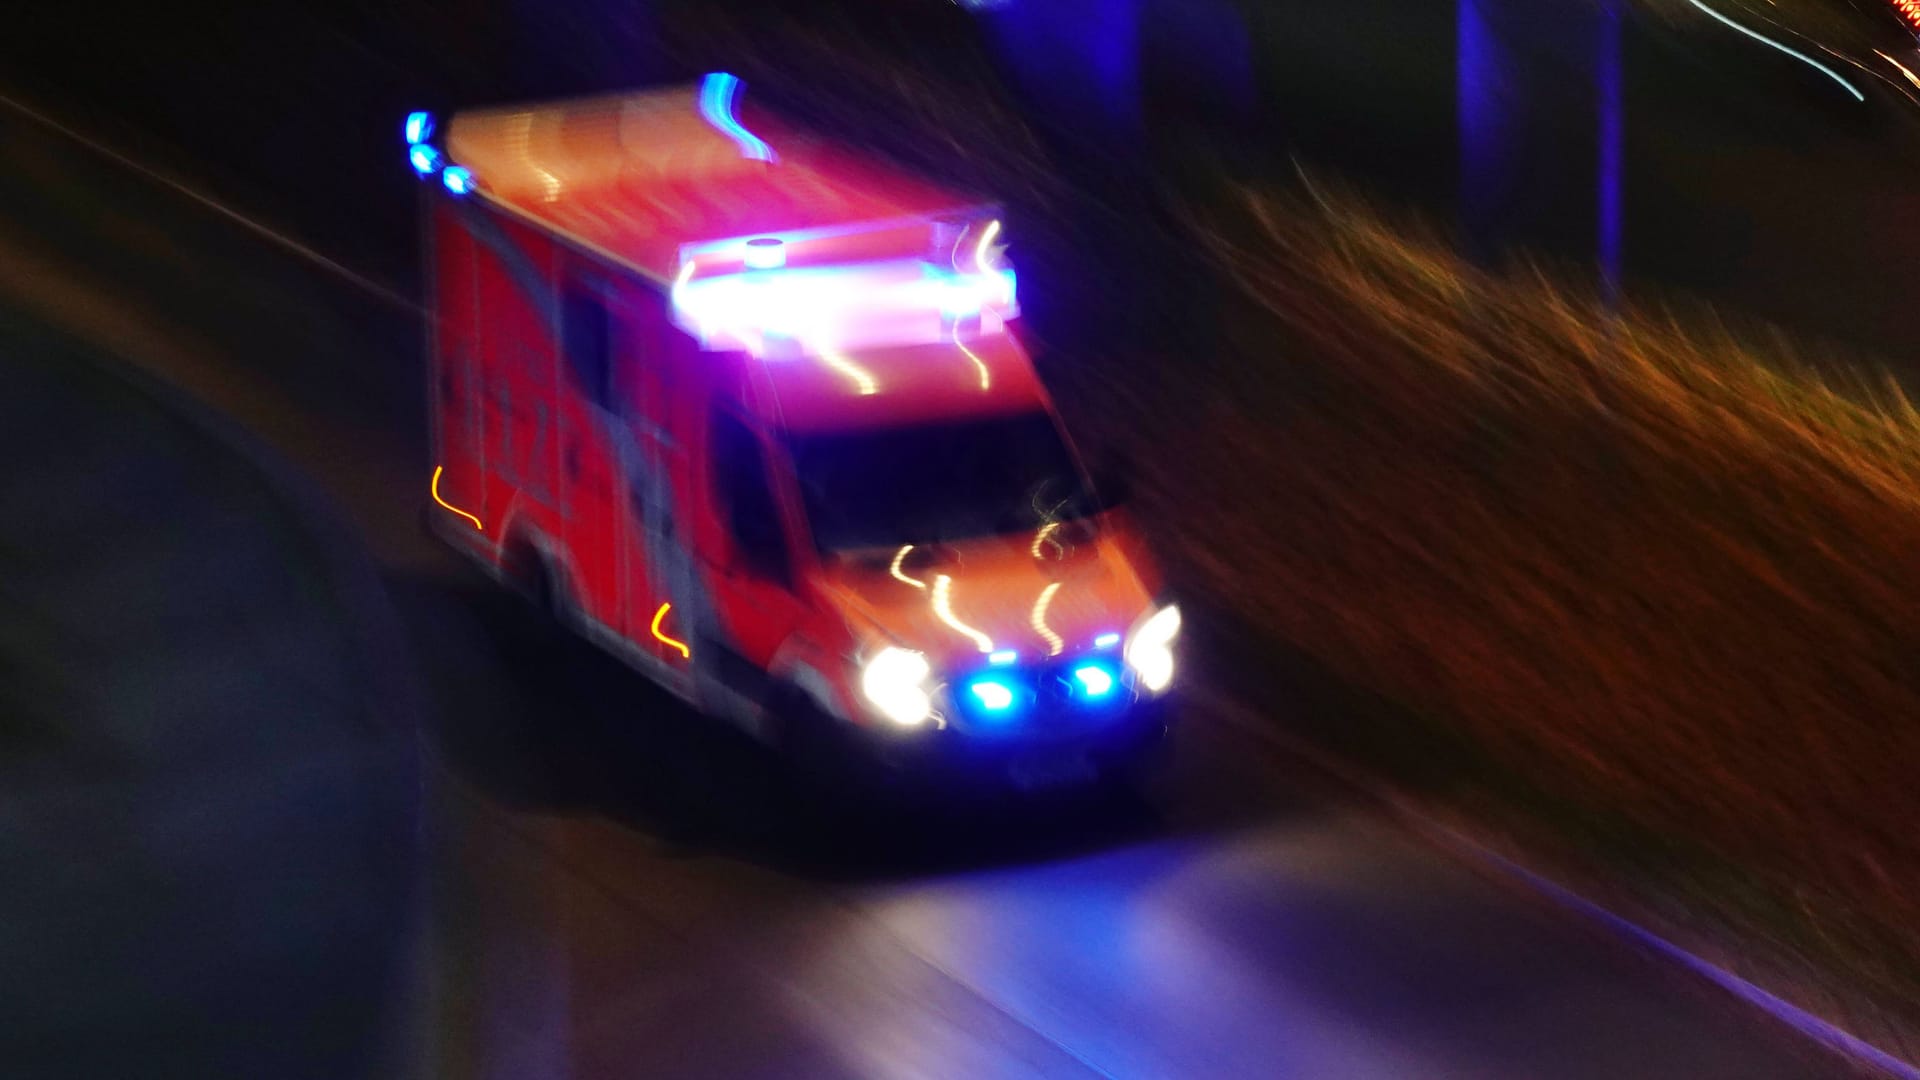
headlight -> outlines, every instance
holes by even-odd
[[[1139,684],[1157,694],[1170,684],[1174,670],[1173,643],[1181,627],[1181,618],[1177,606],[1169,605],[1160,609],[1135,627],[1128,637],[1123,653],[1126,662],[1135,671]]]
[[[882,649],[865,662],[861,674],[861,688],[868,701],[883,716],[894,723],[909,727],[924,723],[932,713],[931,697],[925,685],[932,670],[923,653],[890,646]]]

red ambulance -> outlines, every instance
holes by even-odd
[[[691,87],[462,113],[438,131],[427,113],[406,118],[408,157],[428,185],[433,520],[454,546],[694,707],[785,749],[878,760],[883,776],[934,764],[1030,785],[1126,771],[1162,740],[1180,618],[1125,511],[1099,501],[1014,328],[1017,292],[994,208],[737,108],[737,79],[718,73]]]

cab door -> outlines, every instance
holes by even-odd
[[[718,403],[711,410],[708,427],[709,497],[718,522],[717,542],[706,547],[716,617],[700,646],[711,651],[713,676],[727,688],[755,702],[764,702],[772,688],[767,673],[777,651],[800,627],[809,609],[799,593],[800,563],[793,515],[769,444],[753,426],[727,403]]]
[[[486,516],[486,445],[482,425],[487,388],[481,350],[483,329],[479,296],[479,257],[473,239],[450,209],[437,205],[433,219],[430,295],[433,299],[431,388],[429,398],[435,470],[429,491],[464,535],[470,521],[463,513],[483,521]],[[488,539],[481,525],[473,525],[473,540]]]
[[[562,412],[559,463],[564,499],[564,529],[574,595],[584,614],[605,629],[624,634],[627,602],[625,486],[620,440],[621,389],[615,363],[619,342],[608,282],[586,267],[575,267],[562,278],[559,308],[563,382],[569,391],[558,395]]]

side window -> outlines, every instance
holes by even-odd
[[[574,284],[567,287],[562,299],[562,338],[564,355],[571,375],[583,393],[602,408],[611,408],[614,400],[609,312],[602,300],[582,285]]]
[[[777,503],[773,495],[765,453],[760,441],[740,420],[721,410],[713,413],[712,446],[716,494],[727,528],[746,570],[756,575],[783,584],[791,584],[791,570]]]

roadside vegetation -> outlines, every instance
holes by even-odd
[[[1876,1001],[1882,1017],[1845,1016],[1855,1030],[1898,1042],[1920,1003],[1920,798],[1912,779],[1920,745],[1920,416],[1898,387],[1801,354],[1777,334],[1732,327],[1706,308],[1617,310],[1535,268],[1488,276],[1463,263],[1439,233],[1311,187],[1307,196],[1241,190],[1237,204],[1195,213],[1195,235],[1254,305],[1243,342],[1185,376],[1214,396],[1203,438],[1180,438],[1179,464],[1153,489],[1161,520],[1206,593],[1251,625],[1404,707],[1360,731],[1329,715],[1305,723],[1306,733],[1551,865],[1591,879],[1697,935],[1759,945],[1762,973],[1835,992],[1810,1004],[1831,1014]],[[1165,386],[1128,405],[1126,423],[1147,429],[1168,412]]]

